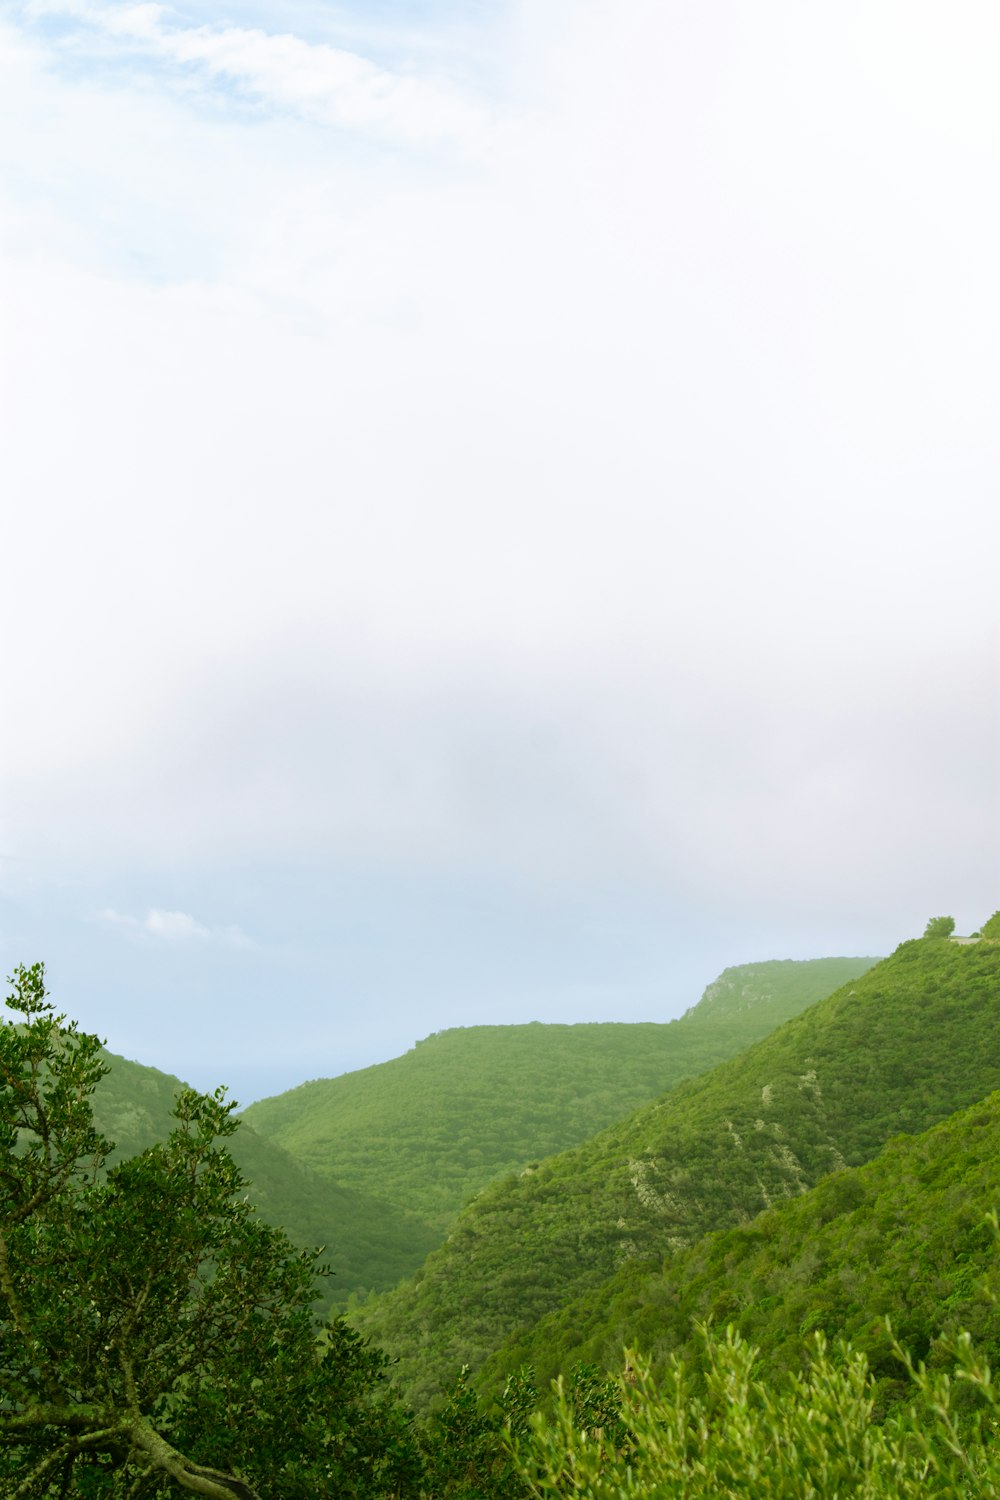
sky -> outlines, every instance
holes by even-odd
[[[807,7],[794,0],[227,0],[173,5],[91,0],[0,0],[0,961],[45,963],[54,1000],[115,1051],[246,1101],[393,1057],[444,1027],[526,1021],[670,1020],[729,964],[889,951],[944,912],[968,932],[1000,906],[1000,194],[1000,13],[991,0],[849,0]]]

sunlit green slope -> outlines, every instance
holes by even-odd
[[[249,1107],[243,1117],[257,1132],[280,1144],[316,1170],[332,1172],[340,1182],[393,1201],[438,1226],[441,1239],[463,1203],[492,1179],[585,1140],[638,1106],[738,1052],[876,961],[870,958],[839,958],[800,962],[779,961],[728,968],[685,1017],[672,1023],[486,1026],[455,1029],[433,1035],[398,1059],[333,1079],[313,1082]],[[409,1270],[419,1266],[423,1253],[414,1255]]]
[[[892,1353],[884,1319],[915,1359],[926,1359],[934,1336],[968,1329],[996,1369],[1000,1362],[1000,1309],[990,1294],[1000,1280],[1000,1252],[986,1217],[1000,1206],[1000,1094],[995,1093],[918,1136],[896,1135],[869,1164],[832,1173],[806,1194],[784,1201],[741,1226],[707,1236],[688,1249],[657,1262],[630,1260],[598,1288],[577,1298],[501,1348],[484,1370],[484,1385],[494,1387],[523,1362],[533,1365],[540,1384],[582,1359],[612,1371],[620,1368],[623,1347],[642,1349],[660,1372],[672,1352],[696,1363],[701,1343],[694,1335],[694,1322],[732,1324],[761,1350],[760,1368],[769,1375],[800,1367],[804,1335],[821,1328],[830,1338],[849,1337],[883,1381],[895,1382],[902,1372]]]
[[[299,1246],[324,1245],[335,1278],[325,1287],[325,1296],[341,1306],[351,1294],[391,1287],[412,1269],[415,1257],[421,1257],[440,1242],[440,1235],[416,1217],[381,1200],[317,1174],[274,1142],[267,1141],[243,1123],[227,1145],[250,1182],[252,1199],[265,1219],[284,1228]],[[165,1136],[176,1123],[170,1113],[181,1080],[106,1052],[110,1071],[95,1090],[94,1111],[98,1127],[117,1145],[113,1158],[135,1154]]]
[[[791,1021],[745,1053],[679,1088],[588,1142],[487,1188],[464,1210],[447,1242],[409,1283],[360,1312],[357,1322],[400,1359],[401,1377],[416,1400],[428,1399],[464,1362],[478,1368],[504,1340],[576,1297],[597,1289],[626,1262],[675,1256],[711,1230],[748,1220],[766,1207],[797,1196],[837,1168],[869,1161],[895,1133],[922,1131],[1000,1086],[1000,944],[960,947],[942,939],[905,943],[895,954]]]

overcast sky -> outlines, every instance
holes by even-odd
[[[992,0],[786,0],[189,0],[176,6],[92,0],[0,2],[2,505],[0,608],[0,959],[46,960],[55,998],[117,1051],[247,1099],[397,1055],[434,1029],[485,1022],[670,1019],[727,965],[765,958],[887,952],[943,912],[968,931],[1000,906],[1000,604],[1000,11]]]

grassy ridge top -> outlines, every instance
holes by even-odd
[[[335,1278],[325,1286],[324,1297],[340,1307],[353,1294],[394,1286],[413,1265],[440,1242],[439,1234],[414,1216],[389,1203],[316,1173],[277,1144],[262,1137],[243,1122],[226,1146],[250,1182],[252,1200],[265,1220],[284,1228],[294,1242],[304,1248],[323,1245]],[[110,1071],[97,1087],[93,1103],[97,1127],[117,1145],[111,1160],[133,1155],[164,1138],[176,1124],[171,1112],[182,1081],[157,1070],[105,1052]]]
[[[493,1179],[585,1140],[639,1106],[740,1051],[848,979],[865,972],[874,958],[836,958],[807,961],[776,961],[729,968],[682,1020],[666,1023],[481,1026],[448,1030],[431,1036],[400,1058],[336,1078],[316,1081],[250,1106],[243,1116],[252,1127],[318,1171],[332,1171],[341,1183],[383,1196],[434,1223],[443,1236],[463,1203]]]
[[[739,1056],[668,1094],[585,1144],[485,1190],[462,1214],[447,1242],[411,1281],[358,1314],[359,1325],[400,1360],[400,1376],[414,1400],[427,1401],[465,1362],[478,1369],[502,1342],[577,1296],[597,1290],[626,1262],[674,1256],[714,1229],[748,1220],[765,1208],[801,1194],[833,1170],[872,1158],[893,1134],[922,1131],[1000,1086],[1000,944],[961,947],[942,940],[904,943],[895,953]]]
[[[761,1370],[770,1377],[800,1367],[805,1336],[816,1330],[850,1339],[883,1383],[882,1399],[891,1401],[901,1372],[892,1354],[883,1319],[891,1317],[895,1334],[916,1360],[929,1357],[933,1337],[968,1328],[995,1368],[1000,1359],[1000,1312],[989,1287],[998,1280],[997,1245],[986,1219],[1000,1201],[1000,1094],[995,1093],[918,1136],[896,1135],[869,1164],[832,1173],[806,1194],[785,1201],[743,1225],[706,1236],[691,1248],[658,1263],[630,1260],[594,1292],[578,1297],[502,1347],[484,1369],[483,1384],[492,1389],[523,1362],[534,1366],[540,1385],[580,1360],[615,1371],[624,1346],[644,1350],[659,1374],[673,1352],[697,1365],[701,1344],[692,1327],[696,1321],[732,1325],[760,1350]]]

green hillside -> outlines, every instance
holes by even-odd
[[[243,1122],[227,1146],[251,1184],[254,1203],[265,1219],[284,1228],[295,1243],[305,1248],[323,1244],[335,1278],[324,1287],[323,1297],[340,1307],[354,1294],[391,1287],[412,1269],[413,1264],[441,1242],[439,1234],[415,1216],[373,1196],[335,1182],[329,1175],[318,1175],[276,1143],[263,1138]],[[175,1123],[170,1112],[182,1081],[156,1070],[105,1052],[110,1071],[94,1093],[94,1115],[98,1128],[117,1146],[111,1159],[134,1155],[167,1135]]]
[[[580,1296],[501,1348],[484,1369],[483,1385],[497,1388],[508,1371],[524,1363],[534,1365],[538,1386],[581,1360],[612,1371],[620,1368],[622,1347],[643,1349],[660,1375],[674,1352],[696,1366],[702,1348],[694,1321],[731,1325],[760,1350],[759,1370],[770,1378],[800,1368],[805,1337],[815,1330],[850,1339],[882,1382],[882,1401],[891,1400],[901,1373],[885,1332],[884,1317],[891,1316],[894,1332],[916,1360],[932,1356],[931,1339],[967,1328],[996,1369],[1000,1364],[1000,1311],[992,1294],[1000,1280],[997,1243],[986,1220],[1000,1202],[1000,1094],[994,1094],[918,1136],[895,1136],[871,1163],[830,1174],[808,1193],[765,1211],[746,1224],[705,1237],[694,1246],[659,1263],[631,1260],[592,1294]]]
[[[712,1230],[748,1221],[765,1208],[802,1194],[830,1171],[870,1160],[894,1134],[923,1131],[1000,1086],[1000,944],[959,946],[942,939],[913,941],[740,1056],[685,1084],[574,1150],[546,1160],[485,1189],[463,1212],[446,1243],[409,1282],[358,1313],[357,1324],[400,1359],[400,1376],[413,1399],[426,1402],[465,1362],[478,1369],[503,1341],[581,1294],[594,1292],[628,1261],[656,1261],[676,1255]]]
[[[876,961],[870,958],[838,958],[799,962],[775,961],[727,969],[684,1018],[670,1023],[488,1026],[453,1029],[432,1035],[400,1058],[336,1078],[312,1082],[249,1107],[243,1117],[260,1134],[278,1143],[317,1171],[333,1172],[340,1183],[386,1198],[436,1225],[441,1239],[465,1201],[495,1178],[581,1142],[648,1101],[739,1052]],[[416,1269],[424,1256],[415,1252],[407,1269]]]

